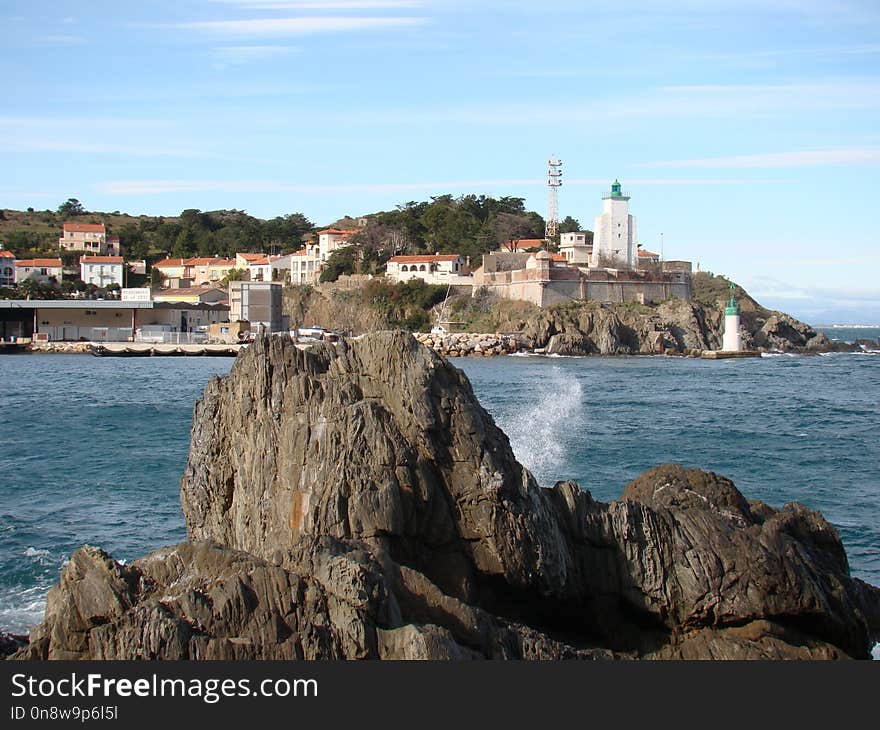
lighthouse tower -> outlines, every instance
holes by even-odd
[[[722,350],[726,352],[738,352],[742,350],[742,345],[740,331],[740,323],[739,308],[735,301],[734,296],[735,286],[731,281],[730,288],[730,300],[728,305],[725,310],[725,317]]]
[[[603,212],[595,218],[594,237],[594,244],[590,263],[591,267],[606,266],[632,269],[636,268],[637,249],[635,243],[635,219],[629,212],[629,196],[623,195],[619,181],[615,180],[611,187],[611,192],[603,196]]]

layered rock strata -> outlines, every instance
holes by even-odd
[[[31,633],[31,644],[15,656],[32,658],[684,658],[867,658],[880,632],[880,590],[852,577],[836,530],[818,514],[794,503],[779,510],[745,499],[727,478],[671,465],[654,468],[627,486],[620,500],[604,505],[570,481],[545,490],[515,459],[507,438],[477,401],[464,374],[406,333],[386,332],[302,351],[284,337],[262,338],[238,357],[228,377],[212,379],[195,409],[190,455],[180,488],[189,541],[123,566],[96,548],[79,549],[49,597],[45,622]]]

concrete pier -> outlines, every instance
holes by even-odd
[[[163,344],[141,343],[104,343],[90,346],[88,350],[92,355],[116,357],[137,356],[145,357],[154,356],[222,356],[235,357],[241,348],[246,347],[246,344]]]
[[[712,359],[710,360],[721,359],[750,358],[761,357],[761,352],[757,351],[745,351],[741,350],[735,351],[728,351],[720,350],[718,351],[703,351],[701,355],[701,359]]]

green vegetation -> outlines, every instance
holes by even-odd
[[[163,257],[219,256],[230,257],[241,251],[280,251],[298,248],[304,237],[313,231],[314,225],[300,212],[263,221],[237,209],[206,212],[193,209],[183,211],[178,217],[133,216],[117,213],[88,212],[78,200],[72,198],[60,205],[57,211],[37,211],[30,207],[27,211],[3,210],[0,219],[0,241],[19,258],[58,257],[58,239],[64,222],[74,218],[80,223],[104,223],[108,236],[118,236],[126,259],[144,259],[151,263]],[[79,252],[71,252],[70,258],[78,261]]]
[[[524,199],[513,197],[492,198],[485,196],[466,195],[455,198],[450,194],[430,198],[430,202],[409,202],[392,210],[372,216],[369,227],[378,228],[381,232],[380,237],[390,242],[391,252],[401,254],[428,253],[458,253],[473,258],[497,248],[507,240],[525,238],[543,238],[545,221],[539,214],[525,210]]]
[[[340,275],[350,275],[355,273],[357,260],[357,251],[355,246],[345,246],[331,253],[326,263],[326,267],[322,272],[320,276],[320,282],[332,282],[337,280]]]
[[[521,331],[526,320],[536,315],[540,310],[537,306],[525,301],[501,299],[484,287],[477,290],[474,295],[462,294],[450,298],[447,304],[446,318],[468,332],[479,333]]]
[[[432,324],[430,314],[431,308],[445,299],[447,287],[427,284],[420,280],[416,279],[401,283],[392,284],[380,279],[376,279],[368,282],[364,288],[364,300],[367,305],[375,308],[392,327],[398,327],[414,331],[427,330]]]

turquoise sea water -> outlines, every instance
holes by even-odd
[[[710,361],[657,357],[589,358],[514,357],[454,360],[471,378],[476,394],[509,436],[516,454],[546,486],[558,479],[575,479],[602,501],[618,497],[627,481],[654,464],[673,461],[726,474],[747,495],[777,505],[796,500],[821,511],[840,531],[855,575],[880,585],[880,355],[835,354],[815,357],[783,356],[734,361]],[[14,355],[0,358],[4,392],[0,406],[0,631],[22,631],[42,618],[46,592],[73,549],[84,543],[100,545],[119,559],[129,560],[185,537],[178,499],[178,482],[186,459],[192,406],[212,374],[225,374],[233,360],[222,358],[95,358],[87,356]]]

